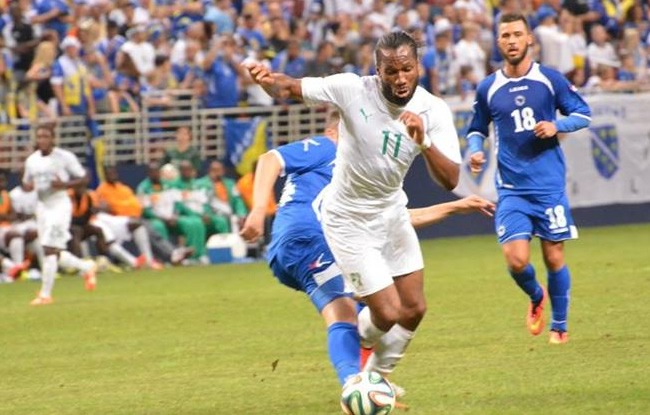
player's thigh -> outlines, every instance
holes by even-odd
[[[329,246],[347,282],[351,284],[357,294],[361,297],[366,297],[380,291],[393,284],[391,271],[382,252],[387,240],[387,232],[381,217],[378,214],[376,219],[358,218],[344,218],[338,217],[334,214],[328,212],[323,215],[323,229]]]
[[[495,215],[495,228],[498,238],[499,243],[503,245],[510,241],[521,240],[530,241],[533,231],[533,222],[531,216],[533,212],[528,202],[525,198],[517,196],[506,196],[499,199]]]
[[[385,262],[388,264],[389,272],[392,277],[403,276],[422,270],[424,265],[421,249],[417,235],[413,227],[410,222],[408,211],[404,207],[403,211],[400,210],[390,222],[390,236],[387,240],[382,250]]]
[[[578,238],[578,232],[573,219],[568,199],[564,193],[549,195],[532,197],[531,204],[534,209],[533,215],[534,231],[534,235],[544,240],[555,242]]]
[[[274,274],[282,284],[307,294],[318,311],[322,312],[326,306],[336,299],[344,297],[352,297],[351,291],[346,285],[344,280],[331,252],[321,234],[311,237],[298,238],[286,241],[280,250],[275,255],[270,265]]]
[[[116,241],[116,237],[109,225],[96,218],[93,220],[91,220],[92,225],[93,225],[100,229],[104,237],[105,241],[109,244],[114,243],[112,242]]]

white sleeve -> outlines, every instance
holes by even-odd
[[[328,103],[334,104],[341,109],[344,109],[358,91],[358,87],[361,83],[361,79],[356,74],[348,73],[343,73],[322,78],[312,77],[306,77],[301,79],[302,96],[305,103],[309,104]]]
[[[26,184],[29,184],[33,182],[33,174],[32,174],[30,166],[31,166],[30,158],[29,157],[26,161],[25,166],[22,182]]]
[[[86,172],[76,156],[72,153],[66,150],[65,162],[65,168],[69,174],[73,177],[77,178],[81,178],[85,176]]]
[[[440,100],[434,103],[433,111],[428,112],[429,116],[427,134],[437,149],[441,151],[448,159],[457,164],[461,164],[462,159],[461,157],[459,140],[453,119],[453,115],[448,105],[444,101]]]

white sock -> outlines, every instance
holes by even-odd
[[[7,272],[10,269],[15,265],[13,261],[8,258],[2,258],[1,263],[1,268],[3,272]]]
[[[58,266],[57,255],[47,255],[44,259],[42,265],[42,286],[40,296],[45,297],[51,297],[52,291],[54,285],[56,272],[57,272]]]
[[[405,351],[411,340],[414,336],[415,332],[406,329],[399,324],[395,324],[385,335],[381,337],[374,347],[373,353],[368,360],[364,369],[366,371],[375,371],[384,374],[391,373],[399,361],[403,358]]]
[[[132,267],[136,267],[136,258],[117,242],[115,242],[109,245],[109,252],[119,260],[123,262]]]
[[[41,267],[43,267],[44,261],[44,257],[45,257],[43,248],[38,238],[37,238],[28,245],[29,250],[33,252],[36,256],[38,260]]]
[[[16,263],[22,263],[24,260],[24,240],[20,237],[14,237],[9,244],[9,251],[12,261]]]
[[[140,226],[134,230],[133,233],[134,240],[141,254],[145,256],[148,266],[153,262],[153,256],[149,239],[146,228],[144,226]]]
[[[362,310],[358,315],[358,329],[361,339],[362,346],[368,348],[372,347],[386,332],[376,327],[372,321],[369,307],[365,306]]]
[[[72,268],[80,271],[85,272],[89,271],[92,267],[92,265],[89,261],[85,261],[75,256],[68,251],[60,251],[59,264],[65,268]]]

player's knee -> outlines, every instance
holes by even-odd
[[[370,309],[373,316],[373,321],[379,330],[387,331],[400,320],[400,306],[396,307],[391,304],[385,304],[375,309]]]
[[[508,267],[511,271],[515,273],[523,273],[526,268],[529,262],[529,257],[522,255],[512,255],[507,258]]]
[[[562,252],[552,252],[546,254],[544,258],[545,264],[548,269],[553,272],[560,270],[564,265],[564,257]]]
[[[403,306],[402,311],[401,320],[406,323],[410,326],[417,326],[424,317],[427,311],[427,306],[426,302],[423,298],[422,300],[407,306]]]

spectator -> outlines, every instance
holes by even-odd
[[[205,55],[204,51],[207,46],[207,34],[204,22],[197,22],[199,23],[194,23],[189,26],[184,36],[177,40],[173,46],[170,58],[172,65],[181,65],[187,63],[187,54],[186,49],[188,42],[196,42],[199,47],[199,51],[194,56],[194,63],[201,66],[203,62]]]
[[[144,207],[143,217],[148,220],[152,227],[166,240],[170,240],[170,233],[182,236],[189,249],[180,251],[174,258],[174,262],[190,257],[198,259],[205,255],[206,228],[201,219],[185,211],[180,191],[173,186],[173,182],[168,180],[161,180],[160,168],[157,163],[151,163],[148,169],[148,177],[137,186],[137,193]]]
[[[306,75],[312,77],[322,77],[330,75],[334,72],[334,66],[331,59],[334,57],[335,50],[333,44],[327,41],[323,41],[317,48],[316,57],[308,62],[306,66]]]
[[[123,44],[117,57],[117,61],[118,67],[125,54],[128,54],[135,66],[141,76],[147,76],[155,69],[155,59],[156,53],[152,45],[147,40],[146,26],[139,25],[134,27],[127,32],[128,41]]]
[[[356,61],[351,71],[360,76],[371,76],[376,74],[376,70],[374,62],[374,48],[373,44],[367,43],[363,43],[360,47],[356,55]]]
[[[114,100],[112,103],[113,112],[136,112],[140,110],[140,105],[139,105],[142,88],[139,78],[139,73],[129,54],[124,54],[117,69],[117,74],[114,81],[114,89],[115,94],[111,95]]]
[[[235,49],[236,45],[233,36],[225,35],[220,38],[213,46],[207,55],[203,63],[203,69],[205,72],[205,81],[207,84],[207,93],[205,97],[205,108],[220,108],[237,107],[239,99],[239,74],[243,71],[235,55]]]
[[[453,69],[451,38],[451,23],[447,27],[436,24],[435,49],[435,64],[437,72],[437,78],[432,79],[432,93],[439,96],[444,95],[451,95],[455,90],[455,80],[452,75]]]
[[[213,32],[219,35],[226,34],[234,34],[235,28],[236,12],[232,7],[231,0],[215,0],[213,5],[209,6],[205,13],[204,20],[214,25]]]
[[[176,131],[176,145],[167,149],[161,161],[161,165],[170,164],[174,165],[179,170],[181,162],[188,161],[197,173],[201,168],[201,158],[198,150],[191,145],[191,130],[187,127],[179,127]]]
[[[259,50],[266,46],[267,42],[263,34],[260,29],[260,12],[258,4],[253,2],[247,4],[244,8],[240,23],[240,27],[238,28],[237,33],[242,40],[244,40],[248,48],[255,50]]]
[[[599,64],[596,69],[595,73],[590,77],[584,87],[588,92],[620,92],[624,91],[631,92],[639,89],[639,83],[634,80],[618,80],[616,76],[616,67],[604,64]]]
[[[95,225],[108,227],[120,242],[127,241],[133,239],[141,254],[145,256],[146,264],[153,269],[162,269],[161,265],[154,259],[152,249],[152,241],[158,241],[158,238],[150,238],[150,231],[141,219],[143,209],[133,190],[119,181],[117,168],[113,166],[106,166],[105,171],[106,181],[101,183],[96,191],[100,213],[96,217]]]
[[[271,69],[275,72],[280,72],[285,74],[294,78],[301,78],[305,76],[306,68],[306,64],[305,59],[301,56],[300,41],[295,38],[291,38],[288,42],[286,49],[275,56],[271,63]]]
[[[537,16],[538,20],[538,25],[534,32],[540,50],[539,57],[539,62],[557,70],[565,75],[574,70],[575,66],[571,46],[569,42],[569,36],[565,33],[561,32],[556,22],[557,14],[552,8],[548,7],[538,12]]]
[[[454,53],[456,64],[460,67],[466,65],[471,66],[477,79],[483,79],[486,75],[486,54],[477,41],[477,37],[479,33],[479,29],[477,25],[470,22],[462,24],[461,39],[454,47]]]
[[[592,42],[589,45],[587,51],[588,60],[592,71],[596,70],[597,66],[601,64],[606,66],[615,67],[619,67],[620,63],[619,59],[612,44],[607,39],[608,35],[606,29],[601,25],[597,24],[592,26],[591,31],[591,38]]]
[[[88,80],[97,113],[113,113],[118,112],[118,108],[113,104],[117,99],[108,95],[115,93],[108,90],[113,84],[113,79],[109,68],[104,56],[97,51],[94,46],[90,46],[90,49],[86,50],[84,54],[84,62],[89,71]]]
[[[127,40],[123,36],[119,34],[119,26],[114,20],[108,20],[106,25],[107,37],[99,41],[97,48],[100,53],[106,58],[110,69],[112,71],[116,70],[117,66],[117,54]]]
[[[479,79],[475,75],[473,67],[468,65],[463,65],[465,66],[461,66],[459,73],[458,88],[458,92],[462,100],[464,100],[469,97],[469,98],[473,99]]]
[[[196,179],[196,171],[188,160],[180,163],[180,177],[173,185],[182,192],[182,203],[184,206],[184,211],[193,216],[201,219],[205,225],[208,236],[217,233],[228,233],[230,229],[230,224],[227,217],[215,213],[210,205],[210,201],[214,198],[213,189],[210,180]]]
[[[223,216],[229,219],[230,228],[230,232],[238,233],[239,228],[241,228],[248,213],[246,206],[238,191],[235,179],[225,177],[225,170],[222,162],[216,161],[212,161],[209,166],[208,173],[203,179],[209,182],[213,188],[212,198],[209,203],[215,214]]]
[[[62,41],[61,46],[64,52],[62,56],[58,58],[53,67],[52,73],[52,77],[50,81],[55,95],[59,104],[61,113],[65,116],[74,115],[78,115],[91,116],[95,114],[95,104],[90,89],[89,74],[85,65],[79,57],[80,43],[77,38],[69,36]]]
[[[174,74],[176,81],[181,89],[190,89],[195,79],[199,79],[203,76],[203,72],[200,66],[197,62],[198,61],[197,57],[200,51],[200,44],[193,40],[189,40],[186,42],[185,51],[186,57],[183,63],[172,64],[172,73]]]
[[[621,54],[629,57],[632,61],[632,64],[628,63],[628,68],[634,68],[634,78],[643,81],[648,80],[648,63],[646,51],[642,45],[640,33],[637,28],[628,28],[623,31],[623,39],[621,45]]]
[[[67,33],[68,27],[66,20],[70,14],[70,10],[67,4],[64,0],[42,0],[37,3],[36,9],[37,15],[33,16],[30,22],[32,25],[37,24],[42,24],[45,30],[52,30],[56,32],[59,39],[64,39]]]
[[[12,2],[9,8],[11,20],[2,30],[5,46],[10,49],[13,55],[13,73],[15,82],[20,82],[30,67],[34,56],[34,50],[38,43],[38,39],[36,39],[33,29],[24,16],[19,2]]]
[[[264,91],[264,89],[258,84],[252,81],[252,79],[245,70],[242,74],[242,86],[245,87],[246,96],[246,100],[249,106],[269,106],[273,105],[274,101],[272,97]],[[271,67],[271,62],[267,56],[273,55],[273,51],[268,49],[263,49],[259,51],[250,50],[249,53],[253,56],[250,56],[243,61],[241,65],[245,65],[249,63],[259,63],[270,69]]]

